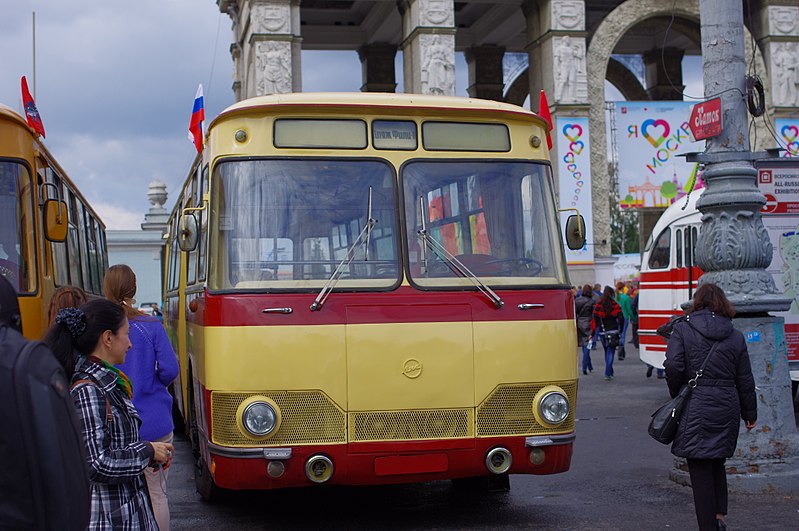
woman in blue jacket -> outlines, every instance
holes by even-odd
[[[735,452],[741,419],[748,431],[754,428],[757,418],[757,403],[754,383],[746,344],[742,333],[734,328],[731,319],[736,311],[719,286],[705,282],[695,292],[692,306],[685,321],[676,323],[667,345],[665,367],[667,382],[671,396],[675,398],[683,385],[694,377],[708,355],[707,362],[683,412],[671,450],[674,455],[686,458],[692,485],[696,514],[700,530],[725,530],[724,516],[727,512],[727,484],[725,462]],[[718,342],[714,352],[709,351]]]
[[[153,441],[172,443],[174,427],[172,416],[172,397],[167,388],[177,378],[179,370],[177,358],[161,322],[155,317],[146,315],[134,308],[137,285],[135,274],[129,266],[120,264],[111,267],[106,271],[103,288],[106,298],[123,306],[130,323],[130,341],[132,346],[124,362],[117,367],[129,376],[133,387],[133,402],[142,420],[140,431],[142,439]],[[148,469],[145,474],[154,512],[160,531],[168,531],[170,518],[166,491],[167,467],[161,467],[156,469]]]

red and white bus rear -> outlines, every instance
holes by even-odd
[[[682,313],[682,304],[690,300],[697,287],[702,271],[695,263],[695,250],[701,226],[701,214],[695,206],[703,190],[696,190],[687,198],[682,198],[666,209],[656,224],[642,254],[639,303],[639,329],[640,357],[643,362],[662,369],[666,350],[666,341],[656,333],[657,328],[674,315]],[[799,383],[799,313],[796,302],[789,311],[775,313],[785,318],[785,326],[789,365],[794,395]],[[772,263],[771,271],[778,289],[783,289],[782,271]],[[778,225],[788,218],[764,215],[764,222],[767,226]],[[769,230],[773,244],[775,230]],[[774,260],[778,260],[777,241]]]

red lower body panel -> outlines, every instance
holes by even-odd
[[[292,447],[292,456],[282,461],[286,470],[280,478],[272,478],[267,474],[268,460],[264,458],[239,458],[216,455],[211,451],[211,468],[216,485],[228,489],[272,489],[315,485],[305,476],[305,462],[313,455],[322,454],[333,460],[334,472],[327,484],[346,485],[361,485],[407,483],[472,477],[488,475],[485,460],[488,450],[500,446],[509,450],[513,456],[509,474],[555,474],[569,470],[573,447],[571,443],[535,447],[546,454],[541,464],[535,465],[530,460],[531,448],[525,447],[525,436],[492,438],[445,441],[366,443]]]

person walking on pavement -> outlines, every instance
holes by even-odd
[[[670,396],[675,397],[683,386],[690,381],[707,358],[701,378],[695,379],[696,386],[693,390],[678,427],[671,451],[676,456],[686,458],[690,476],[698,525],[701,531],[727,530],[724,518],[728,509],[727,480],[725,466],[726,458],[733,456],[736,448],[741,418],[747,430],[755,428],[757,417],[757,398],[746,343],[742,333],[734,328],[731,319],[736,311],[721,289],[712,283],[704,283],[694,292],[693,307],[688,310],[686,320],[675,324],[667,345],[665,368]]]
[[[172,398],[167,386],[177,378],[179,370],[177,358],[162,324],[157,317],[147,315],[134,308],[134,298],[137,290],[136,275],[128,265],[119,264],[111,267],[106,271],[103,288],[105,296],[122,307],[130,323],[130,341],[132,346],[123,363],[118,365],[119,369],[130,376],[133,388],[133,403],[141,418],[140,434],[143,439],[171,444],[173,440]],[[160,531],[169,531],[170,515],[166,489],[169,470],[162,468],[154,469],[148,468],[144,473],[158,526]]]
[[[619,344],[620,336],[620,331],[625,321],[621,308],[614,298],[614,289],[607,285],[604,289],[602,297],[599,302],[594,305],[592,327],[599,331],[599,337],[602,342],[605,353],[605,380],[612,380],[614,376],[613,365],[615,351]]]
[[[582,349],[582,373],[585,375],[594,370],[590,358],[590,346],[592,335],[592,319],[594,303],[592,297],[592,290],[590,284],[585,284],[580,293],[575,300],[575,312],[577,324],[577,332],[578,344]]]
[[[624,292],[625,286],[623,282],[619,281],[616,285],[616,301],[621,308],[624,319],[620,332],[620,341],[618,349],[618,360],[624,360],[626,356],[625,346],[627,329],[632,317],[632,311],[630,298],[628,294]]]
[[[594,306],[601,299],[602,295],[602,289],[601,284],[595,283],[593,287],[592,294],[592,298]],[[591,350],[596,350],[599,342],[599,330],[598,328],[594,330],[592,335]]]

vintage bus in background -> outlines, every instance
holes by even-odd
[[[672,316],[682,314],[682,305],[691,299],[703,272],[695,263],[695,251],[701,225],[701,214],[697,209],[696,204],[704,189],[699,189],[668,207],[655,225],[642,255],[639,302],[639,333],[640,357],[643,362],[661,369],[665,360],[666,342],[655,331]],[[787,320],[785,324],[788,353],[788,361],[794,396],[799,384],[799,320],[794,312],[793,319],[788,312],[773,312]],[[775,271],[775,264],[772,260],[770,270],[775,277],[775,282],[778,290],[783,290],[782,274]],[[763,213],[764,224],[768,226],[780,218]],[[779,242],[775,243],[772,236],[775,251],[773,260],[778,258]],[[797,218],[791,217],[792,223],[796,225]]]
[[[24,118],[7,106],[0,105],[0,273],[9,280],[18,292],[23,324],[23,333],[30,338],[40,340],[48,324],[47,314],[50,297],[56,288],[63,285],[79,286],[91,294],[101,295],[103,275],[108,266],[105,226]]]
[[[381,484],[465,478],[506,486],[508,474],[552,474],[569,470],[574,437],[577,382],[574,311],[546,141],[546,121],[517,106],[473,99],[393,94],[297,94],[253,98],[230,106],[209,124],[204,152],[195,161],[170,218],[166,271],[165,323],[179,355],[181,370],[176,394],[197,459],[196,488],[206,500],[224,489],[269,489],[320,484]],[[576,213],[565,222],[568,247],[579,248],[584,244],[584,220]]]

